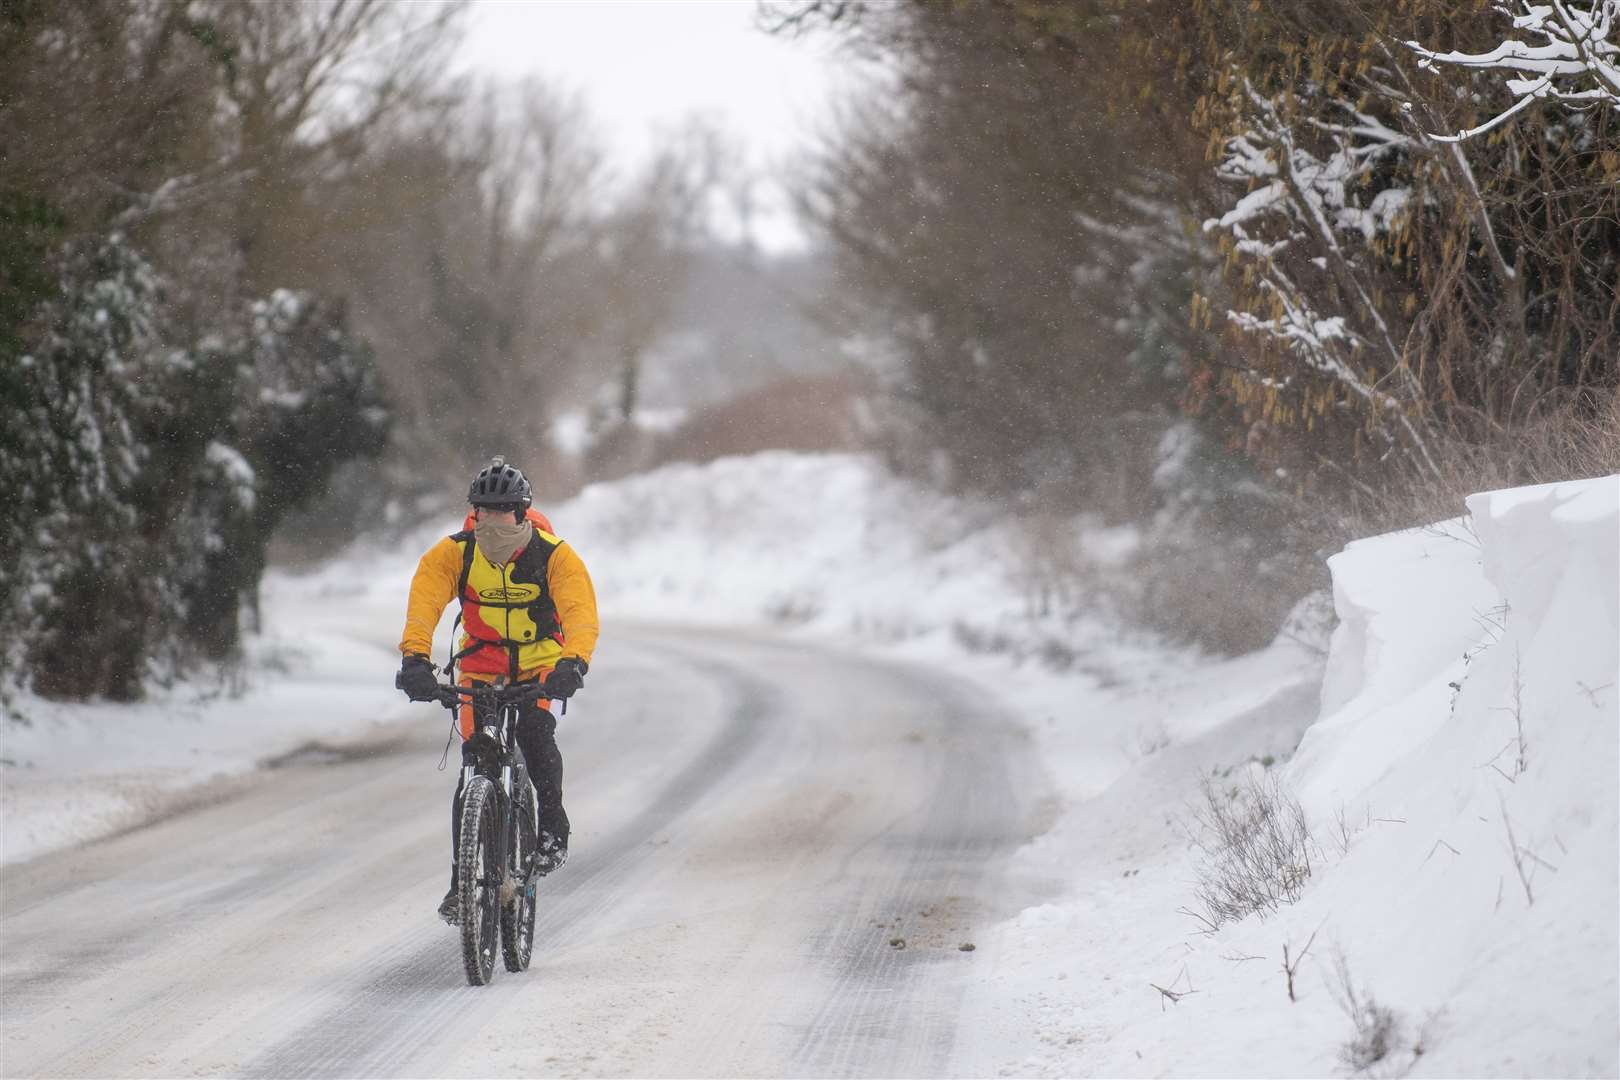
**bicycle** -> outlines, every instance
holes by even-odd
[[[463,687],[441,682],[436,699],[454,712],[466,698],[474,708],[474,733],[464,742],[459,848],[456,852],[457,888],[461,909],[460,930],[464,968],[470,986],[486,985],[492,977],[497,930],[504,964],[509,973],[527,970],[532,953],[535,916],[535,855],[538,844],[537,797],[514,740],[520,705],[546,695],[542,684],[508,685],[501,680],[486,686]]]

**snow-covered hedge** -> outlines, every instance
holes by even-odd
[[[368,352],[345,333],[341,310],[286,291],[241,311],[219,313],[203,341],[190,346],[167,303],[164,281],[122,234],[76,241],[60,254],[58,289],[35,312],[19,358],[7,357],[0,383],[0,495],[8,510],[0,529],[0,614],[11,632],[0,652],[0,669],[48,696],[136,698],[155,663],[231,655],[237,646],[239,610],[256,589],[270,532],[282,514],[318,489],[337,462],[381,446],[384,419]]]

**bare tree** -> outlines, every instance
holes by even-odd
[[[0,15],[0,181],[6,192],[38,192],[61,209],[75,232],[95,228],[145,202],[155,191],[185,187],[185,176],[206,168],[212,157],[211,130],[214,84],[186,4],[178,0],[88,0],[84,3],[21,5]]]
[[[219,67],[226,106],[221,120],[230,134],[223,166],[245,173],[235,211],[234,241],[241,258],[244,288],[255,293],[277,284],[277,278],[298,274],[301,262],[319,248],[327,220],[302,200],[307,185],[317,177],[329,177],[352,166],[366,152],[368,140],[395,116],[429,105],[441,89],[445,61],[457,42],[456,32],[463,4],[411,5],[375,0],[329,0],[291,5],[233,3],[228,0],[211,0],[196,6],[192,22]],[[304,234],[296,244],[289,233],[300,228]]]
[[[332,185],[327,204],[349,226],[334,245],[333,286],[352,289],[356,319],[377,342],[385,379],[403,414],[397,437],[406,475],[503,448],[525,454],[538,449],[552,404],[579,361],[582,343],[601,324],[600,307],[589,286],[606,174],[580,101],[539,82],[513,86],[487,86],[443,116],[406,121],[378,137],[352,176]]]
[[[694,245],[707,233],[710,200],[732,157],[717,131],[700,121],[691,121],[675,132],[634,182],[629,196],[604,226],[604,248],[608,252],[605,287],[613,298],[609,333],[618,359],[617,415],[631,420],[639,402],[640,371],[646,350],[664,328]]]

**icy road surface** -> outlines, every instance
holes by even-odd
[[[0,980],[5,1018],[0,1066],[6,1076],[938,1075],[947,1068],[964,993],[989,956],[961,949],[984,926],[1039,898],[1036,883],[1008,881],[1004,858],[1038,830],[1047,785],[1025,733],[987,713],[968,687],[916,669],[852,659],[795,642],[617,627],[586,692],[559,726],[574,835],[570,865],[542,884],[532,969],[475,990],[464,983],[457,934],[432,916],[448,882],[448,806],[454,771],[435,772],[449,717],[438,707],[418,706],[365,756],[308,752],[260,775],[216,803],[104,842],[5,868],[0,906]]]

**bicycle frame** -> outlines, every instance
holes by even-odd
[[[461,789],[465,791],[475,775],[484,775],[494,783],[499,794],[499,815],[502,821],[511,823],[511,809],[518,777],[517,751],[515,737],[520,705],[545,695],[541,684],[509,685],[502,679],[484,686],[466,687],[440,683],[439,700],[454,712],[466,698],[471,701],[474,711],[474,731],[464,742]],[[502,845],[512,843],[514,838],[506,835],[509,829],[502,829]],[[507,851],[500,853],[500,865],[507,865]],[[526,762],[521,776],[527,782]]]
[[[509,799],[513,792],[515,752],[515,732],[519,708],[517,704],[503,703],[495,705],[474,700],[474,732],[464,743],[462,777],[463,787],[479,772],[497,782],[504,799]]]

